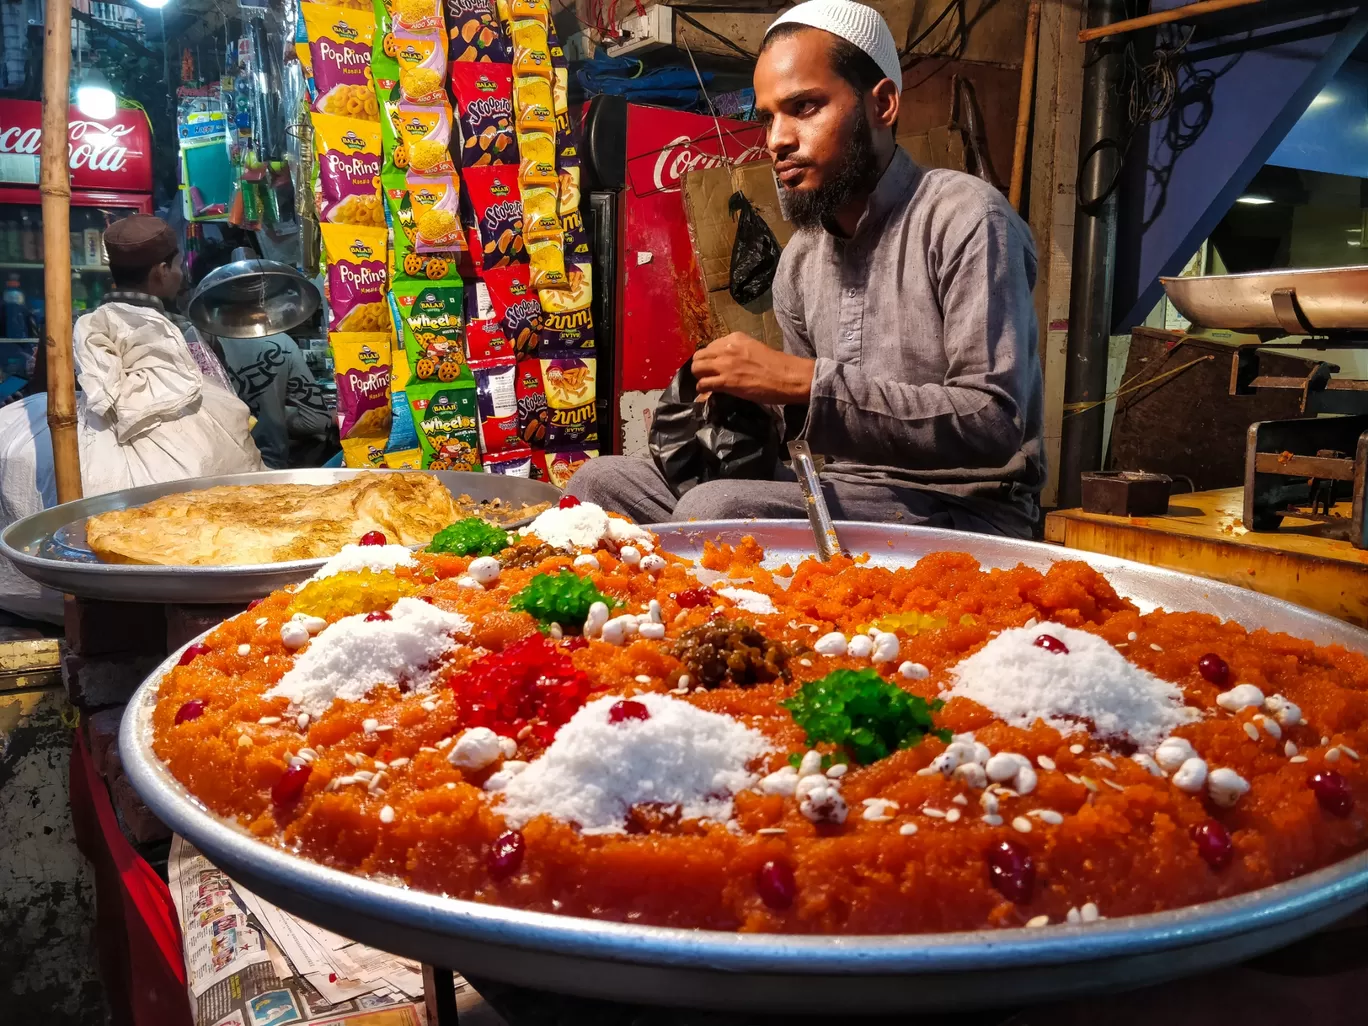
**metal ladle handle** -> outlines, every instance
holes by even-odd
[[[788,443],[788,449],[797,479],[803,492],[818,554],[823,561],[829,561],[841,550],[832,519],[821,489],[813,457],[808,444],[800,439]]]

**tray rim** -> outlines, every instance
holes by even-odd
[[[341,871],[277,849],[204,809],[169,772],[151,750],[149,720],[159,681],[178,659],[179,650],[155,669],[133,698],[120,729],[119,746],[130,781],[154,813],[231,872],[234,865],[251,864],[252,875],[267,875],[305,900],[340,908],[363,906],[365,915],[394,927],[436,931],[465,943],[532,949],[539,954],[661,968],[746,973],[894,976],[909,973],[952,973],[1025,968],[1167,953],[1260,932],[1342,906],[1345,914],[1368,901],[1368,850],[1273,886],[1214,901],[1156,913],[1107,919],[1091,924],[919,934],[861,935],[748,934],[639,925],[530,911],[447,897]],[[1368,652],[1368,632],[1282,601],[1217,582],[1112,557],[1078,553],[1101,571],[1127,564],[1163,578],[1197,581],[1219,591],[1240,592],[1327,621],[1356,638]],[[802,525],[807,522],[734,520],[652,525],[653,530],[713,534],[752,529],[756,523]],[[871,528],[906,535],[973,540],[962,533],[913,526],[842,522],[836,526]],[[1041,543],[1017,542],[1011,548],[1041,550],[1042,555],[1076,552]]]

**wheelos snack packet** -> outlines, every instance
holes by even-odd
[[[312,111],[319,113],[378,121],[379,115],[378,101],[372,84],[371,61],[375,24],[374,14],[369,10],[335,7],[303,2],[301,9],[309,41],[309,51],[313,88]]]
[[[542,374],[550,415],[546,443],[548,450],[597,445],[596,402],[596,358],[591,355],[565,355],[541,359]]]
[[[398,127],[405,149],[409,172],[427,175],[454,174],[456,169],[450,153],[451,127],[451,109],[444,104],[433,106],[418,105],[405,102],[399,104]]]
[[[518,156],[515,134],[511,68],[506,64],[453,64],[450,69],[452,90],[455,97],[461,139],[460,160],[463,167],[485,166],[491,164],[517,164]]]
[[[495,165],[465,169],[463,176],[476,222],[481,249],[478,266],[487,271],[525,261],[523,234],[523,210],[516,175],[516,168]]]
[[[390,395],[392,340],[388,333],[374,332],[360,333],[334,332],[329,334],[329,345],[332,352],[338,397],[339,428],[345,464],[350,467],[372,467],[382,465],[391,425]]]
[[[411,104],[428,105],[444,105],[446,101],[445,81],[447,42],[445,33],[441,28],[425,32],[406,31],[396,26],[394,36],[396,47],[395,58],[399,67],[399,87],[404,101]]]
[[[530,270],[524,263],[488,271],[483,282],[494,315],[498,320],[507,339],[513,344],[515,355],[520,360],[537,356],[543,311],[537,295],[530,287]]]
[[[468,386],[457,386],[436,382],[410,382],[406,389],[423,454],[423,469],[479,471],[481,466],[478,448],[477,402],[475,389]]]
[[[317,212],[320,221],[344,224],[383,226],[385,222],[379,189],[381,160],[381,135],[379,122],[314,113],[312,120],[317,157],[316,168]]]
[[[450,58],[453,63],[473,62],[507,64],[512,60],[511,46],[495,11],[493,0],[445,0],[450,43]]]
[[[463,344],[463,292],[461,286],[453,283],[431,284],[396,282],[392,291],[402,331],[403,342],[414,382],[436,381],[445,384],[471,380]]]
[[[390,332],[392,328],[384,294],[387,283],[386,261],[387,233],[385,228],[321,223],[319,227],[327,263],[327,294],[329,313],[329,332]]]

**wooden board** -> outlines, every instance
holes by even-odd
[[[1071,548],[1112,555],[1233,584],[1299,604],[1368,628],[1368,550],[1355,549],[1347,540],[1326,537],[1326,525],[1288,517],[1281,532],[1249,532],[1241,522],[1243,492],[1241,487],[1173,495],[1167,516],[1135,518],[1088,513],[1078,508],[1046,515],[1045,539]],[[1347,503],[1335,511],[1347,515]]]
[[[963,143],[957,131],[953,145],[962,151],[950,159],[918,149],[912,139],[944,128],[950,121],[953,78],[958,75],[968,80],[974,89],[986,138],[988,157],[998,181],[1005,186],[1010,177],[1020,77],[1020,69],[970,61],[929,58],[915,63],[906,73],[897,128],[897,139],[919,163],[929,166],[963,169]]]

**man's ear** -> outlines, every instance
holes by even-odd
[[[872,122],[876,125],[892,129],[896,129],[900,108],[900,91],[892,80],[884,79],[875,86],[872,93]]]

